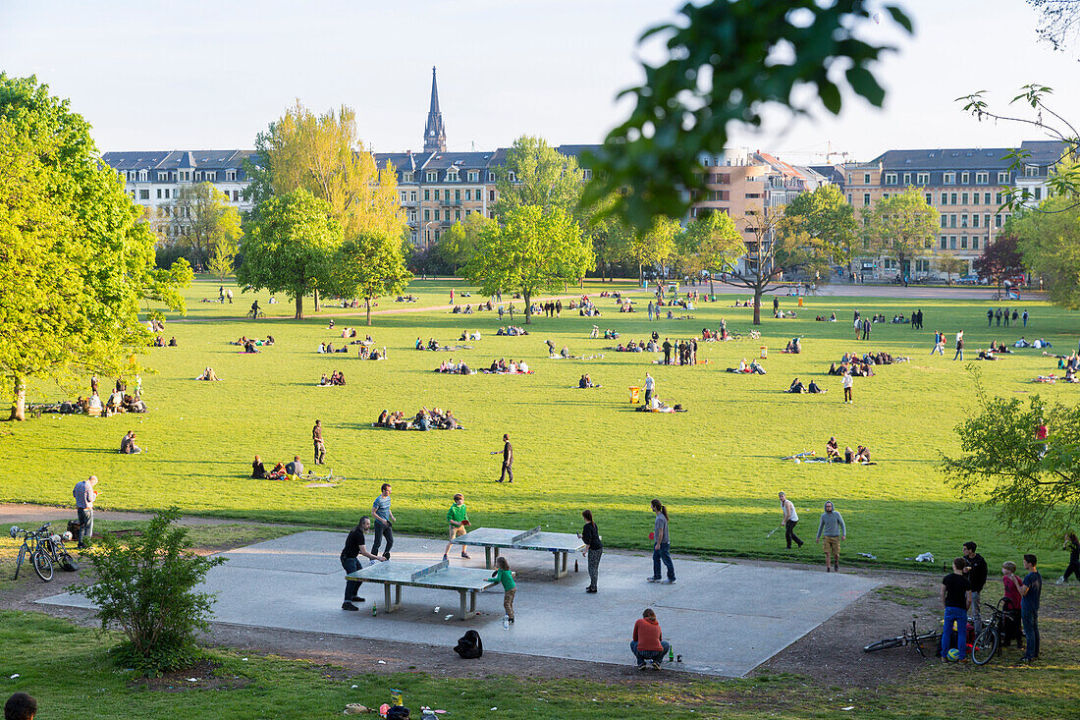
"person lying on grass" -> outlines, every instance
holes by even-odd
[[[802,394],[806,391],[804,386],[796,376],[786,393]]]
[[[207,366],[204,371],[196,380],[203,381],[217,381],[222,380],[216,374],[213,368],[209,366]]]
[[[802,349],[801,346],[801,342],[800,338],[794,338],[789,341],[785,347],[781,352],[788,354],[800,354]]]

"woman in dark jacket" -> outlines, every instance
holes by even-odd
[[[594,521],[590,510],[585,510],[581,513],[585,523],[582,531],[578,536],[586,546],[587,561],[590,584],[586,589],[586,593],[597,593],[598,568],[603,549],[598,527]]]

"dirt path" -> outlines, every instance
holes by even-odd
[[[32,504],[10,503],[0,503],[0,525],[16,524],[24,527],[35,526],[45,522],[65,521],[76,518],[75,508],[69,507],[55,507]],[[99,510],[95,509],[94,516],[95,521],[148,521],[154,517],[152,513]],[[187,526],[200,525],[225,525],[248,524],[268,525],[272,523],[238,519],[216,518],[206,518],[190,516],[182,516],[178,524]]]

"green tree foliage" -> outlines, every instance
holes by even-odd
[[[222,242],[216,244],[212,253],[209,258],[208,267],[213,274],[218,276],[219,280],[223,282],[226,276],[233,272],[235,268],[235,260],[236,254],[234,245]]]
[[[638,266],[639,276],[639,284],[643,279],[643,267],[658,264],[667,260],[675,249],[675,240],[682,231],[680,221],[661,216],[654,219],[645,229],[621,234],[618,239],[622,241],[621,256],[632,261]]]
[[[336,292],[343,297],[359,297],[366,301],[367,325],[371,325],[371,302],[378,297],[400,293],[413,276],[406,268],[399,238],[368,232],[346,239],[339,249],[332,265],[332,280]]]
[[[12,419],[24,419],[25,383],[31,376],[64,381],[82,372],[114,374],[131,365],[132,348],[149,344],[149,332],[137,321],[140,300],[161,300],[180,312],[185,308],[179,288],[191,282],[192,274],[186,261],[178,261],[168,270],[155,268],[155,237],[126,193],[117,174],[100,163],[87,122],[34,78],[17,79],[0,73],[0,370],[9,381],[13,399]]]
[[[784,208],[784,221],[781,225],[780,233],[783,238],[800,237],[816,259],[826,258],[837,264],[845,266],[850,274],[852,261],[857,251],[859,224],[852,207],[845,199],[839,187],[830,184],[820,186],[811,192],[798,195]]]
[[[143,535],[120,538],[109,534],[101,537],[90,557],[96,584],[76,586],[71,591],[84,595],[98,607],[97,616],[103,630],[117,627],[127,639],[113,654],[120,667],[133,667],[143,675],[154,676],[189,667],[197,661],[196,632],[208,630],[214,595],[194,591],[204,580],[210,569],[225,562],[225,558],[201,556],[187,550],[187,530],[174,524],[180,516],[175,509],[156,513]]]
[[[482,293],[490,295],[499,292],[520,292],[524,298],[527,324],[531,323],[531,302],[536,293],[546,290],[558,290],[567,283],[581,279],[594,262],[591,244],[582,235],[579,226],[566,211],[558,208],[545,212],[540,206],[528,205],[511,210],[504,216],[502,225],[491,225],[481,234],[476,254],[465,269],[466,278],[480,286]]]
[[[470,261],[475,253],[479,239],[484,230],[496,221],[486,217],[480,212],[473,212],[468,214],[464,221],[458,221],[446,231],[441,234],[437,245],[439,254],[445,263],[455,271],[464,266]]]
[[[507,150],[505,163],[497,170],[496,185],[499,197],[493,209],[499,218],[522,206],[538,206],[545,212],[560,209],[570,214],[575,213],[579,204],[582,188],[582,174],[575,157],[562,155],[541,137],[523,136],[515,140],[512,146]]]
[[[224,246],[228,251],[236,246],[242,236],[241,217],[238,209],[228,203],[226,195],[208,182],[180,187],[174,202],[161,206],[162,217],[157,223],[174,242],[188,246],[191,252],[190,257],[197,262],[207,262],[219,246]]]
[[[676,239],[676,253],[685,273],[695,275],[703,271],[720,271],[734,265],[747,249],[734,220],[726,213],[720,212],[705,212],[698,215]],[[710,294],[715,292],[712,278],[710,274]]]
[[[954,255],[946,255],[939,257],[936,261],[937,269],[941,272],[945,273],[947,284],[951,285],[953,276],[962,274],[967,268],[967,261]]]
[[[1042,202],[1036,210],[1028,210],[1010,219],[1008,229],[1018,236],[1017,248],[1022,256],[1024,265],[1035,275],[1040,277],[1053,302],[1068,309],[1080,309],[1080,209],[1074,196],[1056,196]],[[1006,276],[1002,272],[998,278]]]
[[[721,280],[727,284],[747,289],[754,294],[753,325],[760,325],[761,299],[764,293],[774,289],[783,275],[784,266],[776,260],[784,251],[784,244],[777,240],[780,227],[784,219],[783,211],[771,212],[760,212],[752,211],[736,222],[753,236],[745,241],[744,268],[741,272],[736,264],[740,258],[733,254],[729,256]]]
[[[237,273],[238,283],[256,290],[266,290],[272,293],[284,292],[295,300],[296,319],[303,319],[304,296],[333,286],[330,269],[343,240],[341,226],[330,214],[330,207],[326,201],[312,196],[308,191],[302,189],[291,193],[271,197],[262,203],[258,218],[254,221],[244,243],[242,264]]]
[[[840,113],[844,88],[880,107],[885,94],[870,69],[884,51],[892,49],[860,40],[860,32],[872,19],[875,8],[862,0],[836,0],[827,4],[812,0],[711,0],[702,4],[686,3],[680,10],[680,20],[652,28],[642,36],[641,42],[660,37],[666,41],[667,59],[659,65],[643,64],[645,83],[622,92],[632,98],[635,106],[627,120],[610,132],[599,155],[585,162],[595,170],[594,180],[586,190],[586,204],[625,188],[627,193],[618,197],[614,210],[639,228],[658,215],[682,217],[688,208],[688,190],[704,191],[704,179],[697,159],[701,153],[720,154],[728,143],[729,125],[736,122],[757,129],[767,111],[779,106],[800,114],[808,112],[814,103],[801,98],[818,97],[829,113]],[[897,6],[885,6],[883,12],[909,33],[912,23]],[[816,94],[802,92],[813,85]]]
[[[1001,521],[1014,535],[1028,541],[1057,535],[1080,520],[1080,405],[1067,406],[1045,402],[1038,394],[1028,398],[1025,406],[1020,399],[988,397],[977,373],[975,369],[979,412],[955,428],[963,450],[957,457],[943,457],[942,468],[954,486],[972,503],[994,507]],[[1036,440],[1036,429],[1044,423],[1049,428],[1046,442]]]
[[[908,187],[904,192],[879,201],[871,208],[864,211],[863,216],[867,226],[867,231],[875,249],[881,253],[895,259],[903,272],[912,259],[931,254],[933,243],[939,228],[940,217],[938,211],[927,204],[923,193],[915,187]]]

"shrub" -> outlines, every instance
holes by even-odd
[[[195,637],[197,630],[206,630],[215,595],[194,591],[211,568],[223,563],[226,559],[202,557],[186,550],[187,530],[173,524],[180,517],[176,508],[155,514],[143,536],[119,539],[109,535],[103,536],[90,557],[97,580],[96,584],[78,586],[72,591],[84,595],[99,607],[97,615],[103,631],[115,627],[127,638],[114,652],[117,661],[146,675],[156,675],[192,666],[199,657]]]

